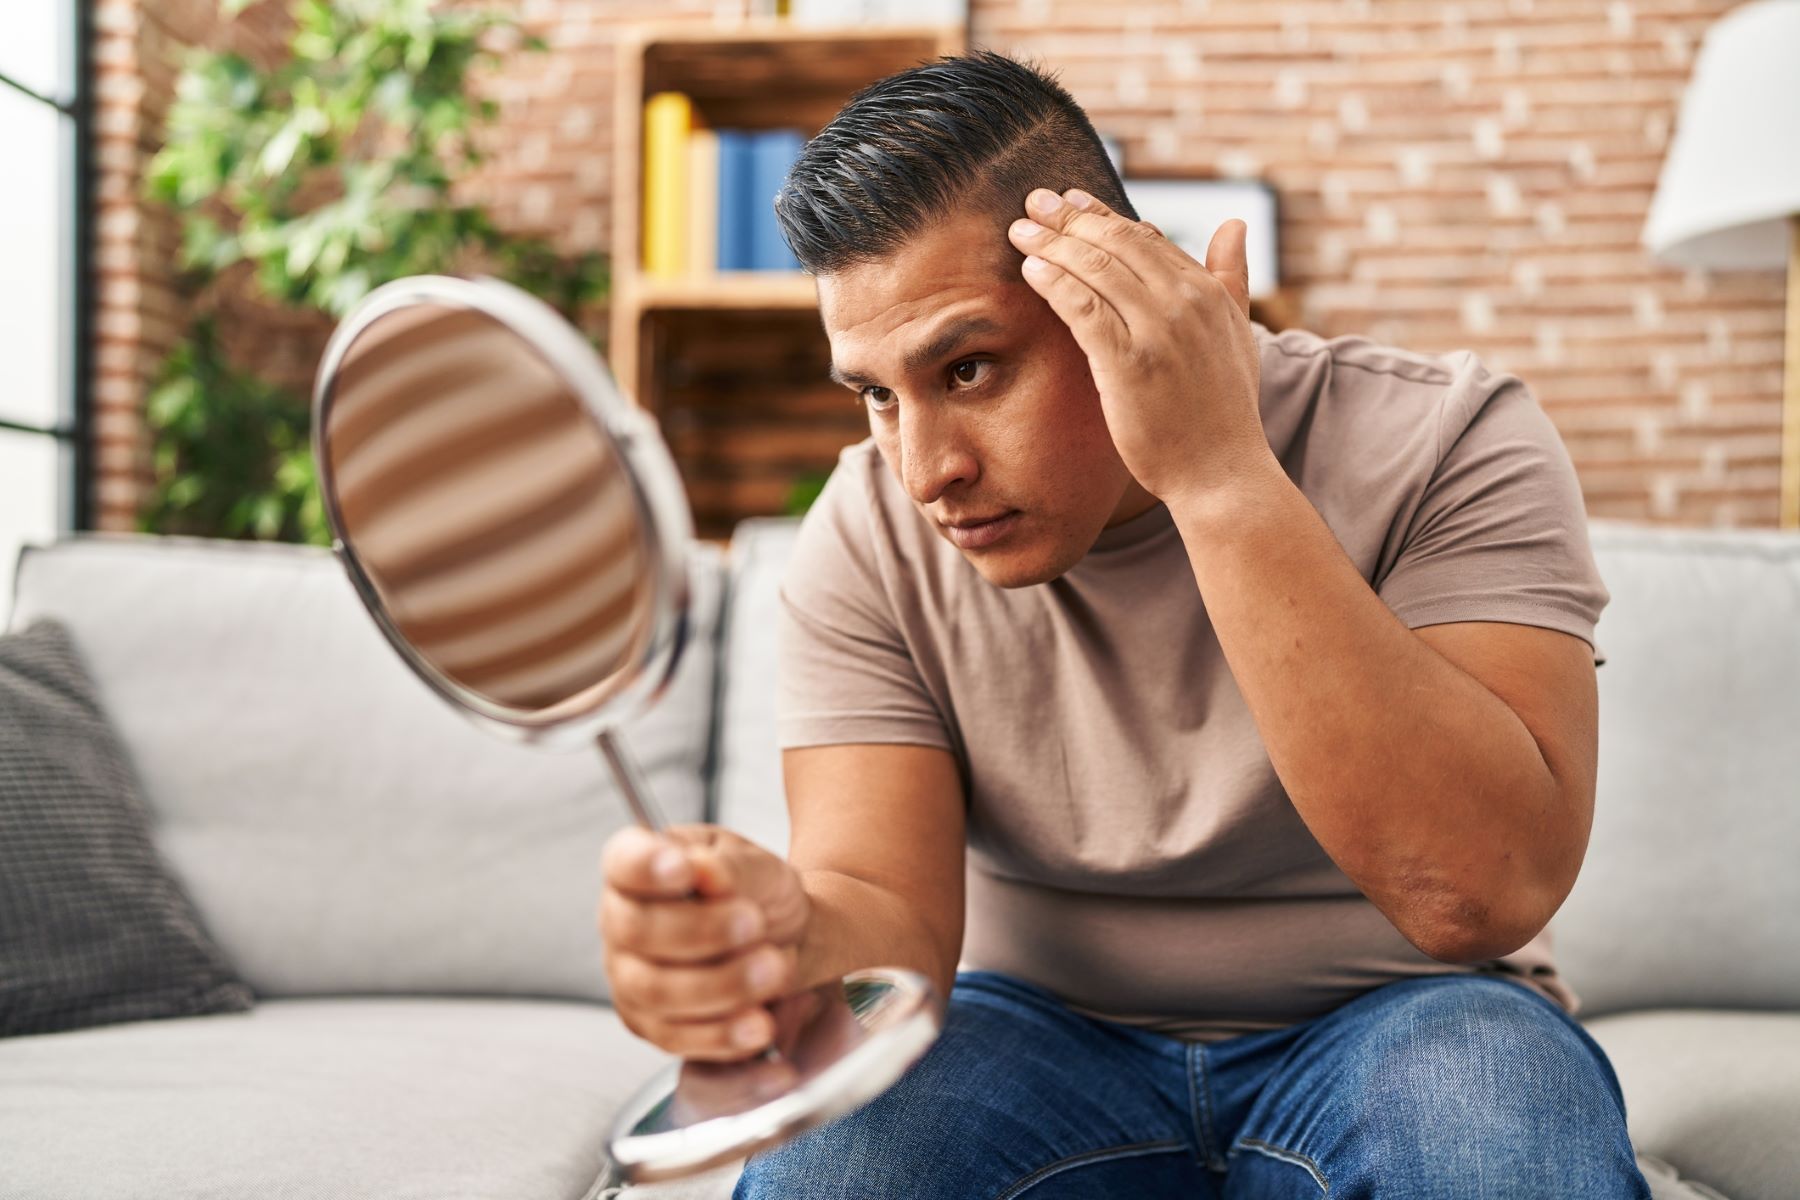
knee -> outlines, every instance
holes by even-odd
[[[891,1089],[862,1108],[747,1160],[733,1200],[791,1200],[797,1196],[826,1200],[936,1200],[982,1184],[984,1174],[1001,1161],[992,1140],[995,1132],[975,1097],[947,1086],[939,1073],[915,1069]]]
[[[1395,1011],[1381,1036],[1370,1045],[1363,1094],[1372,1113],[1410,1114],[1427,1130],[1440,1130],[1445,1139],[1467,1137],[1471,1127],[1525,1135],[1574,1122],[1590,1128],[1624,1116],[1609,1065],[1583,1032],[1517,985],[1503,980],[1469,979],[1457,985],[1427,989]]]
[[[992,1108],[992,1073],[983,1059],[997,1036],[990,1013],[953,1008],[945,1030],[926,1055],[890,1088],[859,1109],[747,1160],[733,1200],[790,1200],[794,1197],[853,1200],[923,1200],[954,1194],[979,1180],[990,1156],[984,1148],[999,1134],[995,1124],[1007,1115]]]
[[[1601,1051],[1578,1027],[1509,981],[1482,979],[1424,990],[1393,1013],[1382,1034],[1369,1043],[1359,1076],[1355,1140],[1387,1175],[1418,1173],[1453,1189],[1442,1194],[1493,1196],[1537,1195],[1548,1180],[1567,1180],[1589,1169],[1613,1175],[1635,1171],[1615,1076]],[[1569,1189],[1567,1195],[1622,1195],[1620,1191]]]
[[[912,1194],[897,1190],[913,1174],[910,1149],[896,1142],[880,1120],[871,1120],[867,1107],[806,1133],[791,1141],[749,1158],[733,1193],[733,1200],[784,1200],[791,1197],[849,1198],[869,1196],[898,1197]],[[887,1181],[888,1186],[878,1186],[877,1181]]]

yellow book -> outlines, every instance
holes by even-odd
[[[644,176],[642,229],[644,270],[653,278],[676,278],[686,273],[688,182],[688,139],[692,123],[692,106],[687,95],[675,92],[660,92],[647,99],[644,111]]]
[[[719,140],[716,132],[696,123],[690,134],[688,142],[687,271],[695,276],[716,272],[718,265],[718,238]]]

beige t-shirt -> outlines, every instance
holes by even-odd
[[[1285,794],[1215,636],[1178,532],[1165,505],[1104,531],[1087,556],[1058,580],[1008,590],[989,585],[914,507],[870,440],[848,447],[801,530],[783,585],[778,709],[781,746],[904,742],[946,748],[956,757],[966,787],[969,855],[964,967],[1000,970],[1045,986],[1077,1010],[1203,1042],[1284,1026],[1324,1014],[1369,989],[1406,976],[1494,971],[1538,989],[1573,1014],[1580,1000],[1555,972],[1548,929],[1515,954],[1475,966],[1440,963],[1413,947],[1320,848]],[[1456,621],[1505,621],[1565,631],[1589,643],[1608,596],[1590,553],[1582,495],[1564,445],[1534,397],[1516,376],[1488,371],[1468,350],[1432,357],[1362,339],[1254,327],[1261,351],[1260,410],[1271,448],[1376,592],[1409,628]]]

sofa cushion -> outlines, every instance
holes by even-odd
[[[181,1200],[279,1195],[284,1200],[347,1200],[579,1198],[590,1193],[604,1169],[604,1140],[615,1111],[666,1058],[625,1030],[611,1009],[593,1004],[551,1001],[379,997],[266,1001],[251,1013],[133,1024],[0,1042],[0,1123],[6,1147],[0,1194],[44,1200],[106,1197]]]
[[[718,822],[780,854],[786,854],[789,829],[775,723],[776,635],[780,583],[799,528],[798,518],[760,518],[743,521],[734,530],[729,553],[729,595],[721,655],[720,725],[713,813]]]
[[[1552,926],[1559,967],[1583,1000],[1582,1017],[1647,1006],[1800,1009],[1800,874],[1792,869],[1800,834],[1800,536],[1775,532],[1651,529],[1595,521],[1591,541],[1612,600],[1596,632],[1610,660],[1599,670],[1600,754],[1594,821],[1586,860],[1576,884]]]
[[[132,769],[65,628],[47,619],[0,638],[0,1037],[67,1030],[105,1023],[243,1010],[251,1005],[252,994],[233,972],[156,856]]]
[[[1665,1160],[1687,1177],[1708,1185],[1734,1200],[1791,1200],[1800,1189],[1800,1145],[1793,1133],[1800,1125],[1800,1012],[1746,1012],[1719,1010],[1655,1010],[1609,1015],[1584,1023],[1614,1065],[1626,1098],[1627,1117],[1633,1143],[1640,1153]]]
[[[158,847],[229,958],[260,995],[418,991],[602,998],[606,986],[594,918],[601,844],[629,818],[597,752],[559,753],[514,745],[475,728],[417,679],[379,634],[333,554],[309,547],[94,535],[24,552],[18,578],[15,622],[52,614],[70,627],[139,772]],[[718,553],[703,545],[697,558],[697,629],[677,677],[656,706],[622,733],[671,822],[701,819],[720,570]]]

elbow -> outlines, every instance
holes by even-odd
[[[1441,913],[1425,936],[1412,939],[1417,947],[1437,961],[1460,965],[1481,963],[1507,956],[1523,948],[1547,926],[1567,889],[1553,896],[1542,889],[1522,890],[1507,903],[1497,903],[1488,897],[1465,896]]]

